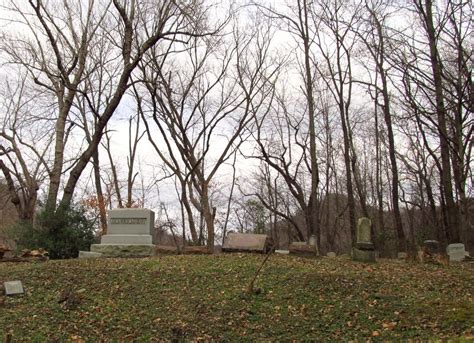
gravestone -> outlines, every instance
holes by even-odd
[[[365,262],[376,262],[376,255],[374,245],[372,241],[371,232],[371,219],[363,217],[358,220],[357,233],[356,237],[357,239],[356,246],[352,250],[352,259],[356,261]]]
[[[107,234],[101,237],[101,244],[153,244],[154,224],[154,212],[147,209],[142,209],[129,208],[125,209],[116,209],[109,211],[108,226]]]
[[[465,250],[465,248],[464,244],[460,243],[456,243],[454,244],[449,244],[446,249],[447,254],[449,257],[449,261],[459,262],[464,260],[468,254]]]
[[[397,257],[398,259],[402,260],[406,260],[408,258],[408,254],[405,252],[398,252]]]
[[[425,252],[430,255],[440,254],[440,245],[439,241],[435,240],[425,240],[424,243]]]
[[[24,292],[23,286],[21,281],[7,281],[9,282],[4,282],[5,295],[10,296],[10,295],[14,295],[23,294]]]
[[[301,255],[306,255],[315,256],[317,255],[316,246],[315,244],[309,244],[306,242],[292,242],[289,246],[289,250],[290,254]]]
[[[358,220],[357,232],[357,236],[356,247],[363,250],[374,250],[374,246],[371,237],[371,221],[369,218],[363,217]]]
[[[328,252],[326,256],[330,258],[335,258],[337,256],[335,252]]]
[[[259,234],[237,233],[232,232],[228,234],[226,238],[222,247],[222,252],[251,252],[266,253],[270,247],[270,240],[268,236],[264,234]]]
[[[115,209],[109,211],[108,220],[108,229],[107,234],[101,237],[101,243],[91,245],[91,252],[100,253],[105,257],[133,257],[152,256],[155,254],[154,235],[154,212],[148,209],[126,208],[128,209]]]

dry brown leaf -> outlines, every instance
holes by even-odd
[[[387,323],[383,323],[382,326],[383,328],[388,330],[392,330],[396,327],[397,323],[395,322],[389,322]]]

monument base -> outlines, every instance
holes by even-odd
[[[79,253],[78,258],[81,259],[95,258],[99,258],[102,257],[102,253],[87,251],[79,251]]]
[[[90,250],[92,252],[101,253],[103,257],[146,257],[155,255],[155,245],[151,244],[92,244]]]
[[[365,262],[376,262],[376,255],[375,250],[363,250],[356,248],[352,248],[352,258],[354,261]]]
[[[374,244],[371,242],[357,242],[356,244],[356,248],[362,250],[375,250]]]
[[[143,235],[145,234],[139,235],[135,234],[131,235],[121,234],[106,234],[101,237],[101,244],[106,245],[148,245],[152,244],[152,235]]]

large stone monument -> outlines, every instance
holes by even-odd
[[[356,246],[352,250],[352,259],[356,261],[365,262],[376,262],[375,250],[371,235],[371,219],[363,217],[358,220],[357,233],[357,239]]]
[[[91,252],[100,253],[106,257],[130,257],[151,256],[155,254],[154,236],[154,212],[148,209],[126,208],[128,209],[115,209],[109,211],[108,222],[108,229],[107,234],[101,237],[101,243],[91,245]]]

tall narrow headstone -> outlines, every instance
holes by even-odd
[[[375,262],[376,260],[374,245],[372,241],[371,232],[371,221],[369,218],[363,217],[358,220],[357,232],[356,236],[357,240],[356,245],[352,250],[352,259],[356,261],[365,262]]]
[[[363,217],[358,220],[357,233],[356,239],[357,237],[356,247],[363,250],[374,250],[374,246],[372,241],[371,232],[371,221],[369,218]]]

